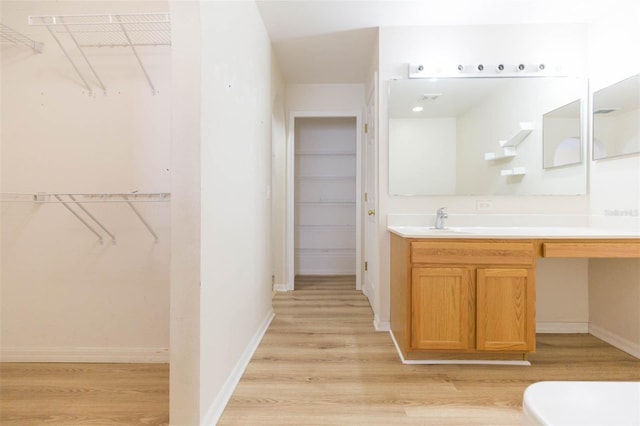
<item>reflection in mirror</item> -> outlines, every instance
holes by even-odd
[[[595,92],[593,96],[593,156],[594,160],[636,153],[640,152],[640,75],[635,75],[608,87]]]
[[[395,80],[389,82],[389,193],[393,195],[445,195],[586,194],[586,165],[583,161],[574,166],[543,169],[542,143],[543,115],[587,96],[586,80],[566,77],[492,77],[474,78],[459,77],[451,78]],[[578,130],[577,135],[585,133]]]
[[[581,144],[581,103],[579,99],[547,113],[543,115],[543,168],[551,168],[581,163],[582,142]]]

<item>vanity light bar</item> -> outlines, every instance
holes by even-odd
[[[537,76],[541,74],[545,76],[552,76],[549,72],[549,68],[546,64],[542,63],[533,64],[529,63],[507,64],[503,63],[493,64],[486,63],[468,64],[461,63],[454,66],[439,66],[420,64],[409,64],[409,78],[467,77],[486,77],[509,76]]]

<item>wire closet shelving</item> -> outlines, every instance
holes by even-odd
[[[49,193],[40,192],[36,193],[0,193],[0,201],[5,202],[34,202],[40,204],[50,203],[61,204],[92,233],[97,236],[101,245],[104,241],[104,236],[94,227],[97,226],[110,237],[112,244],[116,243],[115,235],[82,204],[95,203],[126,203],[153,237],[154,242],[158,242],[158,236],[154,229],[136,207],[133,203],[154,203],[170,201],[170,193],[80,193],[76,194],[62,193]]]
[[[29,47],[35,51],[41,53],[43,49],[43,43],[36,41],[4,24],[0,23],[0,40],[1,44],[10,45],[24,45]]]
[[[100,88],[106,93],[106,87],[93,66],[86,53],[85,49],[89,48],[118,47],[131,49],[154,95],[157,91],[139,54],[138,47],[149,46],[171,46],[171,23],[169,13],[137,13],[133,14],[68,15],[30,16],[28,20],[30,26],[45,26],[74,69],[89,93],[93,92],[86,75],[82,72],[59,36],[68,37],[80,54]]]

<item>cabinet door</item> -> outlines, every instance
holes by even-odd
[[[477,299],[477,324],[476,328],[477,338],[476,346],[478,350],[497,351],[535,351],[535,291],[533,270],[528,268],[478,268],[477,273],[476,295]]]
[[[474,321],[473,308],[475,302],[471,286],[470,270],[466,268],[413,268],[412,272],[411,321],[411,346],[416,349],[466,349],[474,343],[473,326],[469,321]]]

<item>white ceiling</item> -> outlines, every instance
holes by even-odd
[[[587,23],[622,5],[635,4],[640,0],[416,0],[412,1],[396,0],[257,0],[258,8],[272,42],[275,53],[286,83],[364,83],[377,35],[377,27],[388,26],[440,25],[471,25],[557,23]]]

